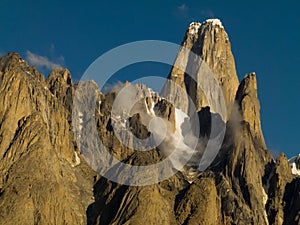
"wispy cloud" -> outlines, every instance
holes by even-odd
[[[182,19],[186,19],[189,15],[189,8],[187,4],[184,3],[178,6],[177,7],[174,12],[174,15],[179,18]]]
[[[117,82],[110,84],[112,83],[106,83],[104,87],[103,87],[101,91],[104,93],[113,92],[117,92],[121,90],[126,84],[120,81],[117,81]]]
[[[187,12],[189,8],[188,7],[185,3],[177,7],[180,12]]]
[[[61,63],[59,63],[49,60],[48,57],[39,55],[31,52],[32,51],[27,50],[26,54],[26,58],[30,64],[31,64],[37,67],[44,68],[51,70],[58,67],[62,67]],[[64,58],[61,56],[55,61],[64,62]]]

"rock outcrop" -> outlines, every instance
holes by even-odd
[[[249,126],[250,131],[253,138],[256,144],[265,149],[266,149],[266,145],[263,136],[261,127],[260,116],[260,104],[258,99],[257,90],[257,83],[256,76],[255,72],[245,76],[241,83],[237,92],[236,99],[237,102],[240,107],[241,114],[244,120]]]
[[[267,212],[269,219],[270,224],[274,224],[279,225],[283,224],[284,220],[284,209],[286,204],[284,197],[287,186],[293,179],[292,175],[287,158],[284,154],[280,154],[276,160],[276,163],[271,164],[272,166],[267,180],[268,194],[269,197],[266,206]]]
[[[211,169],[224,175],[218,178],[220,186],[219,192],[221,195],[223,207],[227,210],[223,211],[227,220],[232,224],[269,224],[267,214],[265,209],[268,196],[268,189],[263,178],[266,176],[266,170],[273,161],[271,154],[266,148],[262,134],[260,125],[259,106],[259,102],[257,96],[257,88],[255,74],[245,75],[238,89],[236,96],[236,101],[232,111],[231,116],[227,125],[227,133],[222,147]],[[243,213],[241,220],[241,208]],[[252,211],[255,207],[255,212]]]

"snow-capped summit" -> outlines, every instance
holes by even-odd
[[[200,22],[191,22],[188,29],[188,33],[192,35],[194,35],[198,33],[198,31],[202,24]],[[207,19],[203,24],[211,24],[213,26],[219,26],[219,27],[224,29],[224,28],[221,21],[219,19],[215,18],[216,19]]]
[[[300,175],[300,154],[297,156],[295,156],[290,159],[289,160],[290,165],[292,170],[292,173],[295,175]]]
[[[208,19],[204,22],[206,23],[210,23],[215,26],[217,26],[215,25],[219,26],[224,29],[224,28],[221,21],[219,19],[215,18],[216,19]]]

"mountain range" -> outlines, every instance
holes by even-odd
[[[106,93],[101,92],[94,81],[83,81],[73,83],[69,69],[55,68],[46,79],[35,67],[31,66],[17,53],[7,53],[0,60],[0,224],[153,224],[250,225],[287,225],[300,224],[300,156],[288,160],[283,152],[275,160],[265,144],[260,121],[260,104],[257,91],[258,86],[255,72],[245,75],[243,80],[239,81],[228,35],[219,19],[209,19],[202,23],[194,22],[189,25],[168,79],[160,94],[142,84],[135,85],[128,82]],[[130,170],[135,166],[157,165],[168,159],[162,170]],[[104,152],[97,152],[99,143],[94,135],[98,137],[109,156],[115,157],[119,163],[113,163]],[[132,107],[126,108],[133,101]],[[165,134],[162,139],[162,130]]]

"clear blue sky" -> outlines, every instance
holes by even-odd
[[[208,18],[220,18],[230,38],[238,72],[240,81],[245,73],[255,71],[258,77],[259,95],[261,101],[262,125],[267,144],[271,151],[285,152],[290,156],[300,153],[300,120],[298,111],[300,107],[300,76],[299,72],[300,56],[300,5],[299,1],[269,1],[270,3],[263,1],[178,1],[174,0],[158,1],[88,1],[89,3],[80,4],[76,1],[19,1],[1,0],[0,5],[0,55],[10,51],[18,52],[25,58],[33,54],[47,57],[53,63],[46,66],[50,68],[57,63],[70,69],[74,78],[78,79],[88,66],[99,56],[105,52],[119,45],[137,40],[154,39],[180,43],[183,38],[186,28],[191,21],[202,21]],[[158,71],[167,73],[169,68],[162,66],[158,66]],[[45,67],[40,69],[43,73],[49,73]]]

